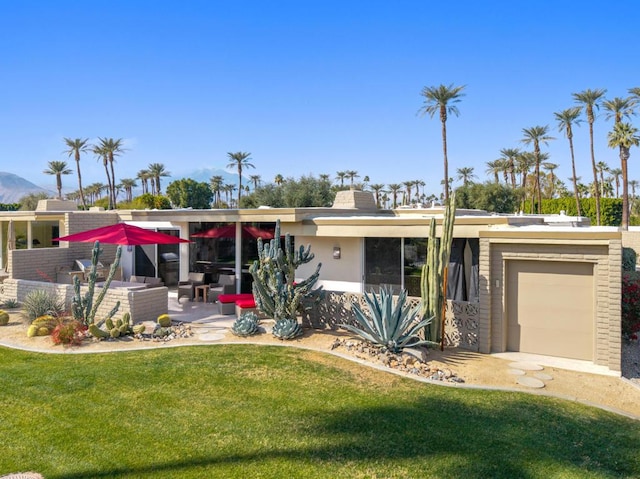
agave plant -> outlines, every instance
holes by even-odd
[[[241,315],[233,324],[231,330],[234,335],[242,337],[245,337],[257,334],[259,331],[259,320],[256,314],[252,312]]]
[[[300,325],[296,319],[288,318],[282,319],[277,319],[272,329],[272,333],[274,337],[284,340],[290,340],[302,335],[303,331]]]
[[[432,321],[432,317],[416,321],[422,306],[418,305],[412,308],[406,301],[407,297],[406,290],[402,290],[395,303],[391,287],[382,286],[379,295],[365,293],[364,296],[369,309],[369,314],[363,312],[359,304],[354,304],[353,309],[358,327],[343,323],[341,327],[356,334],[367,341],[384,347],[393,352],[398,352],[407,347],[434,343],[419,338],[418,332]]]

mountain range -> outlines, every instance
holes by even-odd
[[[0,172],[0,204],[7,204],[16,203],[23,197],[32,193],[45,193],[52,197],[56,197],[56,192],[39,186],[15,174],[6,172]],[[173,181],[185,178],[190,178],[198,182],[204,182],[209,184],[211,177],[216,176],[223,176],[223,183],[229,183],[233,184],[237,183],[237,175],[221,169],[209,168],[199,169],[189,173],[178,175],[173,175],[162,182],[162,188],[164,192],[167,185]]]

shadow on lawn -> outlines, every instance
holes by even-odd
[[[340,468],[347,465],[351,473],[376,477],[464,477],[468,479],[560,477],[563,473],[573,477],[580,477],[590,471],[593,477],[640,477],[640,458],[637,453],[637,444],[640,439],[640,426],[628,420],[597,410],[585,410],[576,418],[557,400],[511,394],[486,392],[469,400],[463,395],[457,396],[459,400],[437,397],[427,401],[413,401],[400,398],[394,407],[366,407],[339,411],[329,414],[311,413],[294,423],[282,425],[282,436],[290,436],[293,443],[300,434],[320,446],[283,447],[265,451],[263,446],[256,444],[253,451],[225,453],[211,449],[211,455],[177,462],[151,464],[133,469],[115,468],[58,475],[50,473],[47,478],[64,479],[136,477],[178,477],[207,471],[206,477],[224,477],[225,471],[235,477],[277,474],[283,460],[289,462],[286,469],[296,471],[296,462],[307,471],[316,471],[311,477],[349,477],[348,471],[342,474]]]

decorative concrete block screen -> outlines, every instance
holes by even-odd
[[[120,300],[120,306],[114,318],[121,318],[125,312],[130,312],[132,320],[136,322],[156,320],[158,316],[168,312],[168,290],[165,286],[138,290],[130,290],[126,288],[112,287],[107,292],[97,312],[96,320],[102,320]],[[44,290],[57,295],[58,298],[63,299],[69,310],[74,293],[73,285],[25,280],[7,279],[2,283],[1,295],[2,299],[17,299],[18,302],[22,302],[29,292],[35,290]],[[81,296],[87,292],[87,286],[83,285],[81,289]],[[96,288],[94,298],[99,294],[100,289]]]
[[[338,329],[341,324],[355,324],[355,316],[352,310],[352,305],[358,303],[364,312],[368,310],[364,299],[364,295],[357,293],[329,291],[325,291],[324,298],[310,307],[303,316],[303,325],[317,329]],[[445,345],[452,346],[478,351],[478,327],[479,303],[460,302],[448,300],[445,321]],[[408,298],[412,306],[419,304],[421,298],[415,297]]]

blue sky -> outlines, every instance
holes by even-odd
[[[555,173],[569,184],[570,168],[568,142],[556,129],[553,113],[574,105],[571,94],[589,88],[607,88],[607,97],[626,96],[628,88],[640,86],[639,37],[640,10],[634,1],[471,1],[447,2],[417,1],[146,1],[0,1],[0,170],[15,173],[39,185],[54,185],[53,178],[43,174],[49,160],[65,160],[63,137],[123,137],[128,151],[116,161],[116,177],[132,177],[151,162],[163,163],[175,178],[197,169],[226,167],[226,152],[250,151],[255,168],[247,171],[269,182],[277,175],[331,174],[348,168],[383,184],[423,179],[428,192],[439,193],[442,174],[442,152],[439,120],[416,115],[422,105],[421,88],[443,84],[466,85],[466,95],[458,105],[461,116],[448,119],[450,176],[460,167],[472,166],[480,180],[486,180],[486,162],[498,158],[500,148],[521,147],[522,128],[548,124],[557,139],[544,148],[561,167]],[[606,147],[606,135],[612,124],[601,115],[595,123],[596,159],[619,168],[617,152]],[[574,131],[578,173],[587,183],[591,176],[587,123]],[[107,182],[101,164],[89,154],[81,162],[84,183]],[[640,150],[631,150],[629,178],[640,180]],[[76,188],[75,175],[63,178],[64,187]],[[640,127],[640,116],[632,121]]]

